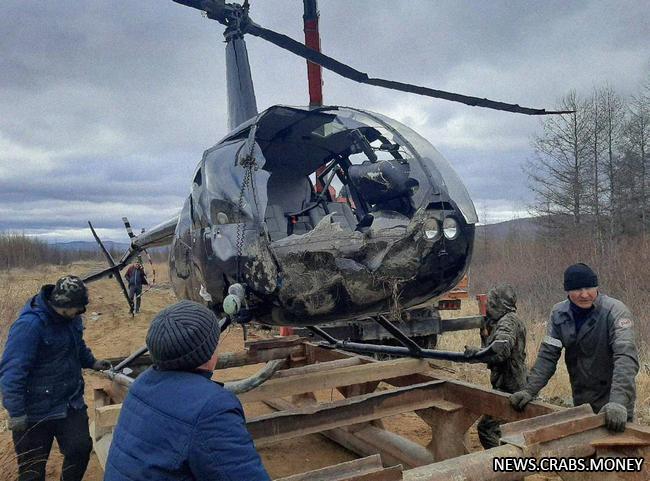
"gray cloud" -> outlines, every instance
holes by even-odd
[[[226,134],[223,28],[190,9],[164,0],[139,0],[42,2],[5,0],[0,5],[0,167],[0,229],[80,238],[88,218],[105,228],[108,239],[125,240],[119,218],[127,214],[137,226],[151,226],[176,213],[188,192],[191,173],[204,150]],[[608,81],[624,97],[635,92],[650,70],[647,40],[650,21],[646,1],[459,2],[414,0],[407,2],[377,1],[320,0],[322,49],[327,53],[372,75],[537,107],[550,108],[571,88],[585,94]],[[430,140],[455,166],[481,210],[493,209],[492,219],[523,211],[530,197],[521,167],[532,155],[529,139],[539,131],[539,119],[495,112],[358,85],[325,71],[325,102],[356,106],[385,113],[407,123]],[[247,40],[260,110],[276,103],[307,104],[305,61],[252,37]],[[251,16],[258,24],[302,39],[301,1],[252,1]]]

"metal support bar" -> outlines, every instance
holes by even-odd
[[[307,329],[308,329],[319,336],[326,340],[329,344],[335,345],[340,342],[335,338],[333,337],[323,330],[315,326],[308,326]]]
[[[375,318],[376,322],[382,326],[412,353],[416,357],[420,357],[422,350],[423,349],[419,346],[410,338],[405,334],[396,326],[392,323],[384,316],[380,314]]]
[[[118,372],[129,365],[136,359],[147,352],[148,352],[148,346],[144,345],[134,352],[111,369],[110,370],[117,373]]]
[[[421,349],[416,353],[405,347],[367,344],[337,340],[324,332],[313,331],[328,340],[329,344],[321,343],[320,346],[326,348],[335,348],[354,353],[363,354],[382,354],[403,357],[414,357],[419,358],[445,360],[457,362],[480,362],[494,353],[499,346],[508,341],[495,341],[485,348],[479,351],[474,356],[467,356],[461,352],[446,351],[429,349]]]

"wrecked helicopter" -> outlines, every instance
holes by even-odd
[[[224,317],[224,323],[253,321],[275,326],[304,326],[324,338],[329,345],[357,352],[374,352],[422,357],[444,357],[443,352],[423,348],[412,339],[413,333],[391,321],[386,313],[397,311],[401,314],[453,288],[467,270],[471,259],[477,214],[465,186],[450,165],[428,141],[407,126],[384,115],[352,107],[322,105],[320,70],[321,66],[357,82],[494,109],[531,115],[560,114],[386,80],[372,78],[319,52],[317,1],[304,0],[306,44],[259,26],[250,19],[248,1],[241,5],[217,0],[173,0],[177,3],[197,9],[225,26],[229,126],[231,131],[203,154],[193,175],[190,193],[177,216],[137,236],[129,232],[132,247],[117,262],[104,250],[111,267],[85,279],[90,281],[113,274],[127,294],[119,273],[135,255],[147,248],[170,244],[169,268],[172,285],[176,296],[207,304]],[[310,99],[309,107],[272,106],[260,113],[257,107],[244,36],[255,35],[308,60]],[[338,340],[319,327],[326,323],[370,319],[399,342],[400,346],[377,346]],[[446,353],[452,358],[462,353]]]

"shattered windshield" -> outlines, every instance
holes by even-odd
[[[462,181],[445,158],[425,139],[410,128],[393,119],[380,114],[345,108],[339,108],[337,113],[342,124],[350,123],[356,125],[360,122],[387,133],[387,137],[395,139],[396,143],[400,144],[400,150],[409,152],[408,156],[418,158],[421,162],[411,162],[412,176],[419,180],[421,185],[427,185],[423,180],[429,178],[436,187],[446,190],[448,195],[456,204],[463,215],[467,223],[474,224],[478,222],[478,217],[473,203]],[[420,189],[414,196],[414,203],[419,206],[421,201],[427,198],[430,193],[428,189]]]

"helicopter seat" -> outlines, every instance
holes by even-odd
[[[339,223],[344,230],[349,230],[354,231],[357,226],[357,218],[348,204],[339,202],[327,202],[326,205],[330,214],[333,214],[333,221]],[[310,220],[313,226],[316,226],[326,214],[324,207],[320,205],[309,211]]]
[[[267,185],[268,202],[265,217],[268,231],[272,241],[280,239],[292,234],[300,235],[310,231],[313,227],[307,211],[304,215],[290,216],[289,214],[301,211],[310,204],[313,190],[308,176],[286,176],[271,173]]]

